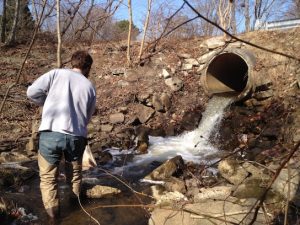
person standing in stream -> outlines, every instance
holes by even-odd
[[[58,172],[59,163],[63,156],[65,160],[66,176],[67,183],[71,185],[73,198],[79,197],[81,184],[82,158],[87,142],[87,125],[91,117],[95,110],[96,98],[96,92],[94,87],[88,79],[93,60],[91,56],[85,51],[76,51],[72,56],[71,61],[72,69],[54,69],[42,75],[28,87],[27,92],[28,98],[38,105],[43,106],[41,123],[39,129],[40,134],[39,141],[39,149],[38,160],[40,179],[40,186],[43,204],[50,219],[50,224],[55,224],[59,216],[58,179]]]

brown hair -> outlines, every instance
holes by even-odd
[[[80,50],[75,52],[74,52],[71,58],[71,62],[72,68],[76,68],[81,70],[83,74],[83,75],[88,76],[88,74],[92,65],[93,61],[92,57],[91,56],[87,51]]]

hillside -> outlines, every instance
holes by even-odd
[[[213,141],[218,147],[226,152],[233,152],[238,148],[242,149],[243,154],[233,155],[240,160],[253,161],[265,166],[283,161],[300,139],[300,61],[272,53],[232,40],[227,40],[224,44],[211,49],[202,44],[208,39],[203,37],[186,40],[170,40],[160,43],[153,54],[145,59],[142,64],[133,66],[129,68],[126,63],[126,45],[121,42],[95,43],[91,46],[87,46],[83,43],[79,44],[66,44],[63,48],[63,61],[68,68],[69,59],[73,51],[79,49],[85,49],[89,50],[94,60],[91,77],[97,91],[97,110],[89,127],[89,137],[92,149],[97,159],[101,161],[101,152],[109,147],[117,147],[121,149],[129,149],[136,146],[136,152],[140,154],[147,152],[148,142],[148,135],[155,136],[174,136],[195,129],[201,121],[202,114],[210,98],[200,83],[200,77],[204,74],[198,59],[212,52],[219,53],[228,46],[232,48],[247,49],[255,55],[256,61],[253,71],[255,78],[255,84],[252,91],[244,98],[234,102],[225,116],[220,128],[219,138]],[[35,133],[39,120],[39,109],[26,99],[26,87],[43,73],[55,67],[56,58],[56,45],[50,37],[42,36],[37,41],[27,61],[19,84],[10,91],[1,116],[0,137],[0,163],[15,161],[35,160],[37,150]],[[276,31],[257,31],[240,35],[240,38],[266,48],[293,56],[300,59],[300,28],[288,30]],[[16,79],[17,72],[21,65],[27,49],[26,45],[21,45],[14,48],[0,48],[0,101],[2,102],[7,89]],[[133,55],[134,60],[139,48],[139,43],[132,43]],[[218,180],[213,180],[208,186],[216,184]],[[207,184],[204,180],[201,186],[206,188]],[[201,176],[195,168],[195,176]],[[295,162],[300,154],[295,153]],[[137,147],[135,140],[141,141]],[[187,180],[190,175],[185,175]]]

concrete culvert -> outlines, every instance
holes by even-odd
[[[255,88],[253,68],[255,64],[255,59],[254,55],[250,52],[245,50],[239,49],[229,49],[215,56],[209,61],[206,69],[201,77],[201,83],[205,91],[210,95],[219,93],[223,93],[235,95],[238,100],[246,96],[249,92]]]

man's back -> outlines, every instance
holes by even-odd
[[[94,87],[88,79],[80,73],[69,69],[56,69],[50,71],[39,78],[27,89],[27,96],[40,105],[43,105],[43,110],[42,121],[39,129],[40,131],[49,130],[73,135],[86,137],[87,133],[87,125],[94,111],[95,107],[96,96]]]

